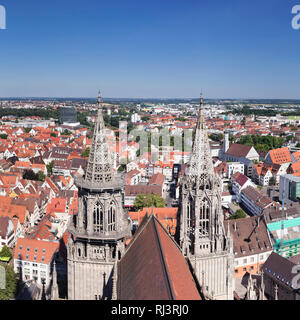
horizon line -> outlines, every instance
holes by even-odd
[[[116,99],[125,100],[196,100],[201,98],[199,97],[193,97],[195,98],[188,97],[184,97],[180,98],[176,97],[125,97],[102,97],[102,99],[106,99],[111,100]],[[79,97],[57,96],[10,96],[8,97],[0,97],[0,100],[13,99],[17,100],[18,99],[88,99],[93,100],[91,99],[97,100],[97,97]],[[223,98],[217,97],[219,98],[204,98],[204,100],[295,100],[300,101],[300,98],[249,98],[245,97],[241,98],[242,97],[236,98]]]

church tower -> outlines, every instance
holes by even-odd
[[[191,157],[187,167],[187,170],[182,180],[180,195],[180,244],[183,254],[189,259],[199,283],[205,296],[210,299],[222,299],[229,300],[233,299],[234,283],[233,272],[233,245],[229,230],[227,232],[224,230],[223,215],[221,204],[222,182],[219,176],[215,174],[213,166],[206,125],[203,113],[203,99],[201,94],[200,103],[200,107]]]
[[[123,211],[124,197],[124,181],[115,173],[113,163],[113,158],[105,138],[105,129],[102,111],[101,95],[99,91],[98,102],[98,112],[94,130],[92,145],[89,156],[87,167],[84,176],[74,180],[78,188],[78,213],[70,222],[68,229],[70,236],[67,246],[68,260],[68,299],[73,300],[77,300],[112,299],[112,273],[115,262],[124,254],[125,248],[125,238],[131,236],[131,227],[128,215]]]

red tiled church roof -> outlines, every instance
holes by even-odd
[[[118,283],[118,295],[121,300],[199,300],[201,299],[188,265],[178,246],[159,222],[153,214],[149,217],[146,217],[131,242],[125,254],[120,261],[118,265],[119,274]]]

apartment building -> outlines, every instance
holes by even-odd
[[[59,248],[59,241],[34,240],[36,239],[19,238],[17,241],[14,254],[14,271],[21,277],[24,282],[31,280],[35,281],[41,286],[44,279],[46,287],[50,284],[53,263],[55,255]]]

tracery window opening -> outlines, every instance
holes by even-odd
[[[199,231],[199,235],[200,237],[204,237],[208,236],[209,232],[209,214],[210,210],[207,201],[205,200],[200,206],[200,212]]]
[[[116,229],[116,211],[115,206],[112,202],[111,204],[108,212],[108,231],[115,231]]]
[[[187,210],[187,224],[188,232],[192,232],[194,230],[195,226],[195,218],[194,214],[193,209],[192,199],[190,199],[188,203]]]
[[[99,202],[95,205],[93,215],[93,228],[94,232],[101,232],[104,230],[103,217],[103,210],[101,205]]]

